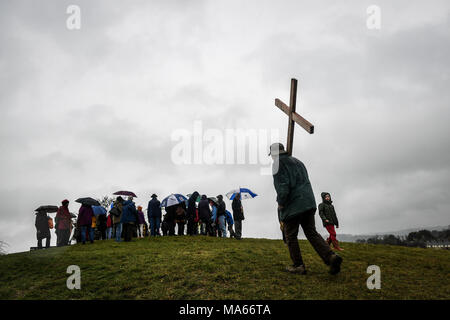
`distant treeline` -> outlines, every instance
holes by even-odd
[[[406,236],[397,236],[390,234],[391,235],[377,236],[366,239],[360,239],[356,240],[357,243],[378,244],[395,245],[413,247],[419,247],[426,248],[427,243],[437,243],[450,242],[450,229],[439,231],[435,230],[431,231],[427,230],[422,230],[415,232],[410,233]]]

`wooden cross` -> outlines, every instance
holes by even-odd
[[[312,124],[297,113],[296,112],[296,107],[297,85],[297,79],[292,78],[291,81],[290,102],[289,107],[279,99],[275,99],[275,105],[280,109],[287,115],[289,116],[287,140],[287,150],[286,150],[289,155],[292,155],[293,146],[294,126],[294,121],[298,124],[308,132],[308,133],[313,134],[314,132],[314,126]]]

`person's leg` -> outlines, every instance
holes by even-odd
[[[298,235],[300,220],[299,216],[284,222],[284,232],[291,259],[293,263],[294,267],[298,267],[304,264],[302,258],[298,241]]]
[[[130,240],[131,242],[133,231],[133,227],[132,225],[127,223],[127,224],[124,225],[125,231],[124,229],[125,237],[125,241],[129,242]]]
[[[94,238],[95,228],[93,228],[90,226],[88,226],[89,236],[91,244],[92,243],[94,242]]]
[[[315,222],[314,215],[315,209],[308,212],[301,213],[301,225],[306,237],[320,257],[321,257],[325,264],[330,265],[330,258],[334,253],[330,247],[327,243],[320,235],[317,231],[315,227]]]
[[[225,222],[225,218],[223,215],[219,217],[219,228],[221,235],[221,237],[226,237],[226,231]]]
[[[327,230],[329,231],[330,235],[330,241],[333,245],[334,248],[339,251],[345,251],[339,245],[339,243],[336,237],[336,232],[334,226],[335,225],[327,225]]]
[[[233,229],[233,225],[229,225],[228,228],[228,230],[230,234],[230,238],[231,238],[235,237],[235,233]]]
[[[128,225],[127,223],[123,223],[122,226],[122,230],[123,240],[126,242],[128,238]]]
[[[116,230],[116,241],[119,242],[121,241],[122,228],[122,224],[121,223],[117,223]]]
[[[162,235],[160,233],[161,218],[160,217],[156,217],[155,220],[155,234],[158,236]]]
[[[156,229],[155,224],[156,222],[154,217],[150,217],[149,221],[150,229],[150,234],[151,236],[155,236],[156,235],[155,232],[155,227]]]
[[[187,228],[187,235],[193,235],[193,219],[191,218],[188,219]]]
[[[240,239],[242,235],[242,221],[240,220],[235,220],[234,227],[235,225],[235,238]]]
[[[129,226],[130,231],[129,236],[129,241],[131,241],[136,234],[137,237],[137,231],[136,226],[137,228],[136,224],[134,224],[130,223]]]
[[[335,239],[336,241],[336,233],[334,227],[334,225],[326,225],[326,228],[329,234],[329,236],[327,240],[329,240],[326,242],[332,243]]]
[[[86,240],[86,236],[87,226],[81,226],[81,239],[83,244],[85,244]]]
[[[65,246],[68,245],[69,235],[70,235],[69,232],[71,230],[67,229],[62,229],[64,230],[59,230],[60,236],[61,236],[61,240],[60,244],[61,246]]]
[[[57,230],[56,233],[57,238],[56,241],[56,246],[59,247],[61,246],[62,239],[61,230]]]
[[[181,223],[179,223],[178,228],[179,228],[178,231],[178,235],[184,236],[182,235],[184,235],[185,223],[183,222]]]

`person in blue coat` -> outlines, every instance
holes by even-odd
[[[228,226],[228,230],[230,233],[230,238],[233,238],[235,235],[233,228],[234,222],[232,214],[231,215],[230,211],[226,210],[225,213],[225,219],[226,223]],[[226,238],[226,235],[225,236]]]
[[[157,198],[157,194],[152,194],[151,199],[148,204],[147,212],[149,224],[150,224],[150,235],[153,236],[159,236],[160,234],[160,226],[162,215],[160,204],[160,202]]]
[[[124,237],[124,241],[131,241],[132,236],[135,226],[138,221],[138,215],[137,210],[132,197],[129,197],[127,201],[123,202],[122,209],[122,213],[121,222],[123,226]]]

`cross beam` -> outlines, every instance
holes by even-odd
[[[286,150],[289,155],[292,155],[293,145],[294,127],[294,123],[297,123],[309,133],[312,134],[314,133],[314,126],[308,121],[297,113],[296,112],[296,107],[297,85],[297,79],[292,78],[291,81],[290,102],[289,107],[283,102],[279,99],[275,99],[275,105],[281,110],[289,117],[288,123],[287,146],[287,150]]]

